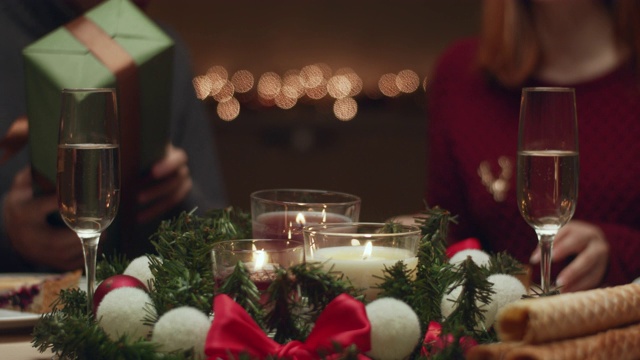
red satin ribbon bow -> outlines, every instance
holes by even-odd
[[[324,311],[320,314],[314,327],[306,341],[292,341],[284,345],[279,344],[265,335],[263,331],[247,313],[242,307],[225,294],[215,296],[214,303],[215,316],[207,337],[205,348],[205,352],[209,360],[239,358],[239,354],[247,354],[254,358],[263,359],[271,355],[280,358],[289,358],[295,360],[303,360],[320,359],[322,355],[332,354],[335,343],[345,347],[355,344],[361,352],[365,352],[371,350],[371,338],[370,334],[371,326],[367,317],[364,304],[346,294],[341,294],[328,304]]]
[[[458,252],[464,250],[472,249],[481,250],[481,245],[479,240],[475,238],[469,238],[462,240],[451,245],[446,249],[446,254],[448,258],[452,257]]]
[[[442,330],[441,324],[432,320],[430,323],[424,339],[424,345],[421,352],[422,355],[428,357],[436,354],[440,352],[448,346],[455,340],[452,334],[441,334]],[[465,353],[472,347],[476,346],[478,344],[476,340],[471,337],[465,336],[462,336],[459,341],[460,345]]]

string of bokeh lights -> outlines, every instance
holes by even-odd
[[[275,106],[282,109],[290,109],[302,102],[331,100],[334,117],[342,121],[352,120],[358,112],[357,96],[364,95],[374,99],[384,96],[391,98],[416,92],[422,83],[416,71],[406,69],[395,73],[387,73],[380,76],[375,87],[364,89],[362,78],[350,68],[346,67],[333,71],[329,65],[320,63],[304,66],[299,70],[289,70],[281,75],[274,72],[265,72],[257,78],[249,70],[238,70],[229,76],[229,72],[223,66],[214,66],[208,69],[206,74],[193,77],[193,85],[198,99],[203,100],[211,97],[217,102],[216,111],[221,120],[230,121],[236,119],[240,113],[241,103],[256,103],[265,107]],[[423,90],[426,84],[426,78],[422,82]]]

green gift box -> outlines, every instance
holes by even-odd
[[[115,87],[118,94],[121,134],[123,173],[123,191],[127,187],[125,163],[135,159],[131,177],[136,177],[148,170],[154,162],[164,155],[169,135],[173,55],[174,45],[172,40],[136,6],[127,0],[108,0],[77,19],[53,31],[30,45],[23,50],[26,71],[27,113],[29,124],[29,147],[36,194],[44,193],[55,189],[57,148],[61,90],[65,88],[96,88]]]

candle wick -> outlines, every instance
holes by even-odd
[[[365,254],[363,254],[362,259],[363,260],[367,260],[369,257],[369,255]]]

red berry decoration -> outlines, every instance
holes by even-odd
[[[108,278],[101,282],[99,286],[95,290],[93,300],[93,313],[96,314],[98,307],[105,295],[115,289],[125,287],[136,287],[145,291],[149,291],[148,290],[144,283],[137,278],[129,275],[120,274],[122,275],[115,275]]]

